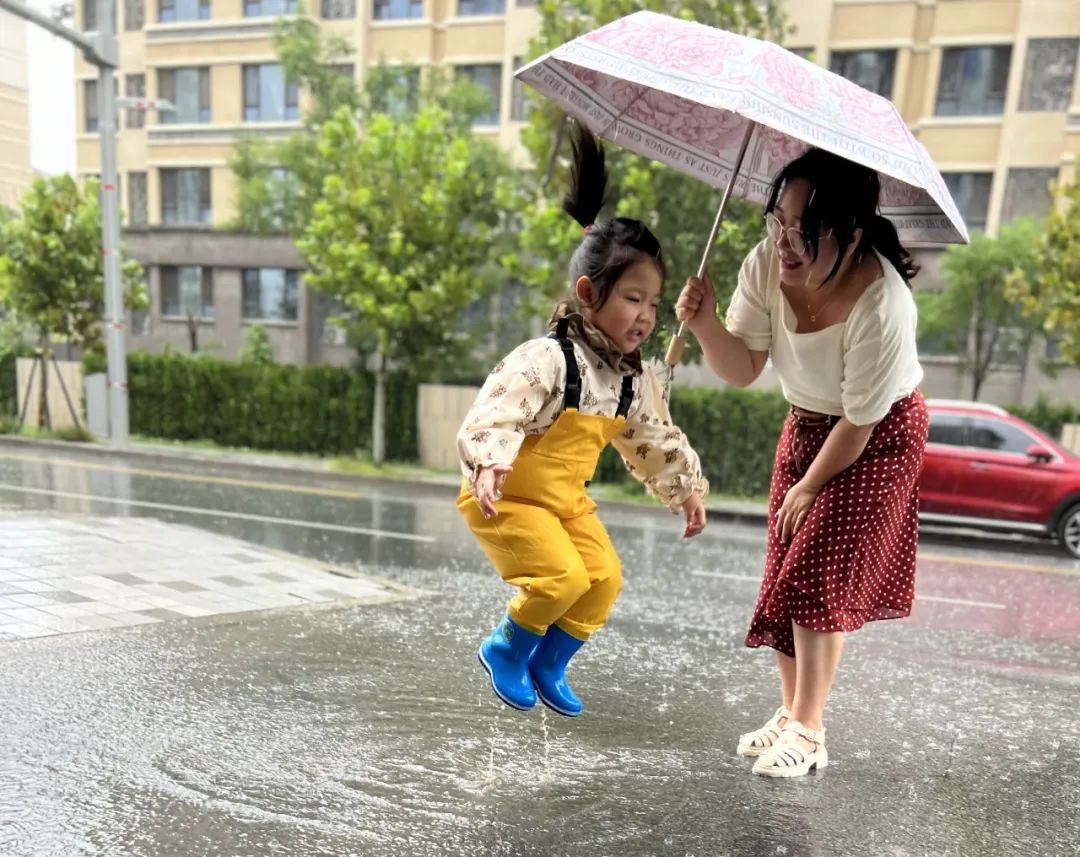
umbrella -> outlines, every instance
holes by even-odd
[[[968,242],[966,227],[939,171],[891,102],[772,43],[651,12],[638,12],[617,20],[562,45],[520,69],[516,75],[601,137],[725,190],[699,269],[701,277],[730,195],[765,203],[773,175],[786,163],[815,146],[876,170],[881,178],[880,212],[894,223],[903,242],[914,247]],[[682,325],[665,359],[670,367],[678,363],[682,353]]]

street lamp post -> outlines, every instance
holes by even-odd
[[[129,420],[123,283],[121,275],[119,203],[117,193],[116,137],[118,100],[115,91],[115,72],[118,64],[115,26],[116,0],[96,0],[99,30],[93,33],[80,33],[30,8],[20,0],[0,0],[0,8],[41,27],[79,48],[87,60],[98,68],[99,130],[101,161],[102,254],[103,258],[108,392],[109,432],[110,445],[117,448],[127,447],[129,439]],[[172,105],[162,101],[120,99],[121,104],[131,101],[138,107],[150,106],[159,110],[172,109]]]

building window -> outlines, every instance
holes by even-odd
[[[520,8],[535,7],[537,3],[537,0],[516,0],[515,5]]]
[[[84,114],[84,133],[99,133],[99,117],[98,80],[88,80],[83,82]]]
[[[159,22],[164,23],[203,20],[210,20],[210,0],[159,0]]]
[[[385,20],[418,19],[423,17],[423,0],[374,0],[373,15],[374,20]]]
[[[207,168],[160,169],[162,215],[161,219],[164,224],[209,224],[212,218],[211,201],[211,171]]]
[[[948,188],[969,230],[985,230],[992,182],[992,173],[945,173],[944,177]]]
[[[244,0],[244,17],[258,17],[275,16],[289,14],[295,14],[297,10],[297,0]]]
[[[513,71],[515,76],[512,77],[511,106],[510,117],[512,121],[527,121],[531,105],[524,83],[516,77],[516,73],[524,63],[522,57],[515,57],[513,63]]]
[[[356,4],[355,0],[321,0],[321,17],[328,20],[347,19],[351,19],[356,17]]]
[[[941,74],[935,114],[944,116],[981,115],[997,115],[1003,113],[1011,55],[1011,46],[991,46],[947,48],[943,51]]]
[[[132,98],[144,99],[146,95],[144,74],[127,74],[124,80],[124,95]],[[125,127],[129,129],[136,129],[143,128],[145,124],[145,110],[141,108],[129,108],[125,108]]]
[[[832,52],[830,59],[830,70],[835,73],[864,88],[886,98],[892,98],[896,58],[896,50],[866,50],[864,51],[852,51]]]
[[[490,97],[488,111],[475,119],[474,125],[498,125],[500,121],[501,83],[502,67],[497,64],[485,64],[483,65],[464,65],[458,66],[459,73],[467,80],[487,91]]]
[[[1008,170],[1002,214],[1002,223],[1007,222],[1018,217],[1045,218],[1050,210],[1052,202],[1050,183],[1058,178],[1058,168],[1012,168]]]
[[[128,173],[128,185],[127,218],[129,226],[142,227],[148,225],[148,196],[147,175],[146,171],[133,171]]]
[[[505,14],[506,4],[506,0],[459,0],[458,11],[458,15],[463,17],[468,16],[499,15]]]
[[[297,83],[286,81],[282,67],[277,64],[265,64],[261,65],[246,65],[243,70],[244,76],[244,118],[246,122],[294,120],[298,118],[298,109],[299,87]]]
[[[160,269],[161,275],[161,315],[167,318],[192,318],[210,320],[214,319],[214,311],[212,278],[209,270],[200,266],[164,266]]]
[[[1066,112],[1071,105],[1080,39],[1031,39],[1028,44],[1019,109],[1023,111],[1037,111]]]
[[[145,5],[144,0],[124,0],[124,18],[126,31],[138,31],[143,29],[145,22]]]
[[[159,69],[158,86],[158,96],[174,104],[175,110],[160,112],[161,124],[192,124],[207,123],[211,121],[210,86],[210,70],[206,67]]]
[[[372,78],[371,85],[373,107],[378,111],[394,117],[400,117],[413,112],[417,109],[419,102],[420,70],[414,67],[398,68],[383,67],[375,73],[379,76]]]
[[[97,30],[97,0],[83,0],[82,4],[82,10],[83,30],[88,32]]]
[[[299,271],[277,268],[262,268],[258,269],[244,269],[243,274],[243,320],[258,320],[296,322],[298,315],[298,297]]]

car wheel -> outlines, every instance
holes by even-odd
[[[1063,514],[1058,523],[1056,531],[1058,543],[1064,551],[1074,558],[1080,559],[1080,504],[1072,506]]]

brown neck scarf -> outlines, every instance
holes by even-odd
[[[571,334],[589,347],[620,375],[640,376],[643,371],[641,352],[637,349],[629,354],[623,354],[609,337],[602,331],[584,318],[576,302],[570,301],[562,301],[557,305],[549,322],[549,330],[554,330],[558,321],[564,318],[568,319]]]

